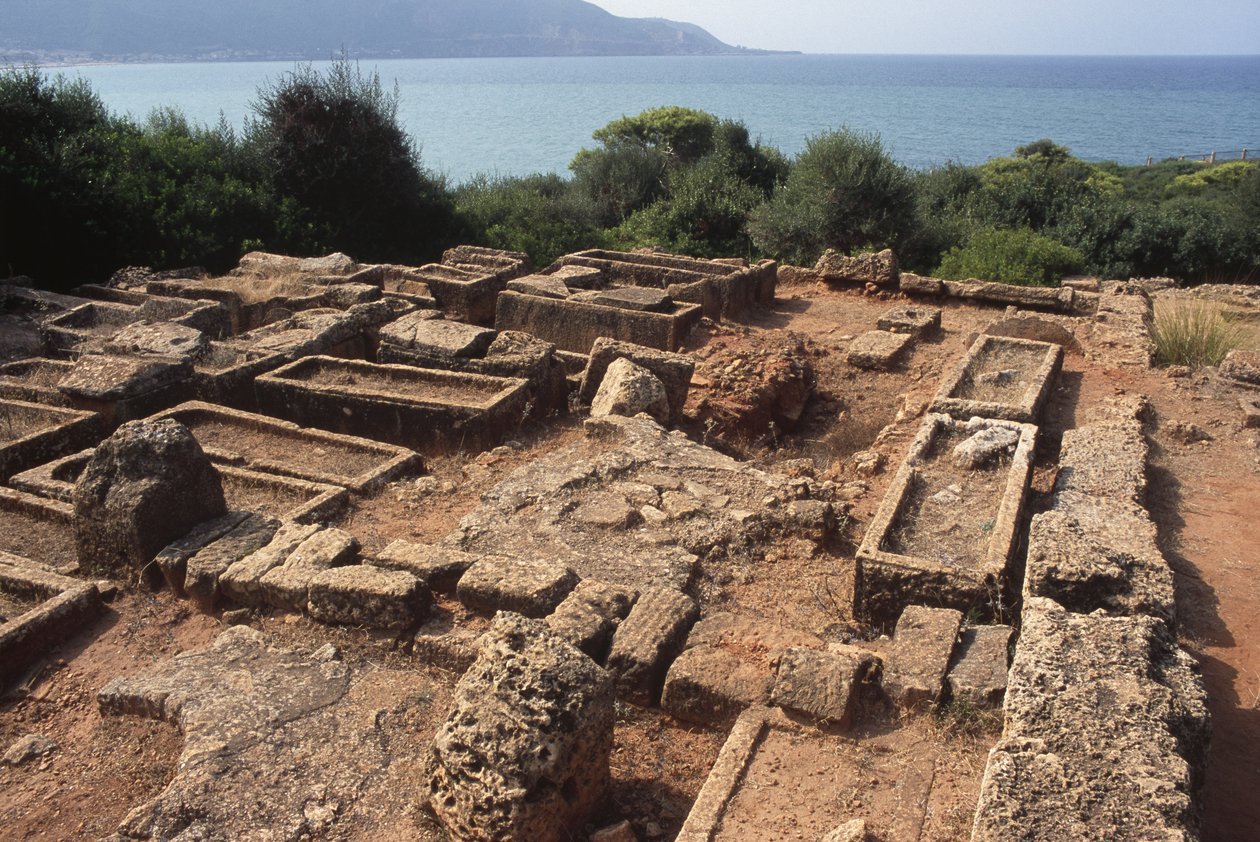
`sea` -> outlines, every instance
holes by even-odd
[[[360,61],[360,68],[399,90],[399,118],[419,146],[424,166],[458,184],[479,174],[503,176],[565,171],[576,152],[593,144],[591,133],[615,118],[665,104],[691,107],[745,122],[754,137],[792,156],[803,149],[809,137],[841,127],[878,135],[895,159],[916,169],[953,162],[972,164],[1011,153],[1019,145],[1046,137],[1088,160],[1137,164],[1169,157],[1201,158],[1216,153],[1219,159],[1260,156],[1260,56],[1169,57],[744,55],[707,57],[500,58]],[[222,119],[239,129],[250,116],[260,87],[277,82],[296,67],[291,61],[93,65],[51,70],[87,79],[112,110],[142,119],[154,108],[175,106],[197,122],[213,124]]]

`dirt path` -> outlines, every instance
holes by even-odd
[[[1202,798],[1204,842],[1237,842],[1260,839],[1260,699],[1260,585],[1256,573],[1260,541],[1260,455],[1255,431],[1239,431],[1236,393],[1219,393],[1209,384],[1184,383],[1157,395],[1156,408],[1161,418],[1152,457],[1150,505],[1161,531],[1165,554],[1175,570],[1182,643],[1200,662],[1212,717],[1213,735]],[[1216,436],[1212,442],[1185,444],[1168,430],[1171,422],[1194,422]]]

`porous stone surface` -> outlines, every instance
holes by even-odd
[[[1002,707],[1008,681],[1009,646],[1013,629],[1005,624],[966,627],[962,632],[948,671],[947,680],[952,701],[971,709],[988,709]]]
[[[792,647],[822,649],[823,642],[811,634],[728,612],[718,612],[695,624],[688,636],[685,650],[669,668],[661,699],[661,707],[676,718],[710,725],[730,724],[747,708],[769,702],[780,657]]]
[[[455,593],[458,581],[473,563],[477,562],[477,556],[448,547],[420,544],[397,539],[386,547],[371,561],[375,566],[387,569],[406,571],[422,581],[431,591],[441,593]]]
[[[1102,421],[1064,432],[1059,461],[1060,468],[1055,485],[1056,493],[1073,492],[1125,502],[1140,507],[1145,504],[1148,449],[1141,421],[1134,419],[1116,419]]]
[[[608,365],[602,383],[591,404],[591,417],[601,417],[610,415],[631,416],[645,412],[659,422],[667,425],[671,415],[668,397],[663,383],[649,370],[625,358],[618,358]]]
[[[670,421],[677,422],[682,416],[695,366],[694,360],[688,355],[669,352],[604,337],[599,337],[593,344],[578,393],[579,400],[587,405],[592,402],[603,381],[608,366],[616,359],[625,358],[638,365],[649,370],[664,385],[670,409]]]
[[[674,589],[653,587],[642,592],[626,619],[616,629],[606,664],[608,670],[614,677],[618,698],[643,706],[655,705],[660,698],[663,683],[669,666],[683,649],[689,631],[699,615],[698,605],[688,596]]]
[[[830,502],[817,499],[810,483],[764,472],[669,431],[649,419],[611,416],[586,421],[586,437],[521,467],[481,497],[481,503],[441,543],[479,556],[494,555],[543,560],[570,568],[580,576],[639,590],[655,585],[683,589],[691,579],[697,559],[717,549],[733,564],[759,564],[771,535],[822,542],[834,520]],[[637,529],[617,529],[581,521],[582,505],[598,494],[619,495],[643,518]],[[699,503],[700,508],[685,517],[667,518],[659,505],[664,492],[679,492]],[[818,504],[792,507],[791,503]]]
[[[274,607],[290,611],[304,611],[307,607],[311,579],[319,572],[351,563],[359,551],[359,542],[355,537],[342,530],[333,528],[320,530],[306,538],[289,554],[284,563],[269,570],[259,579],[259,585],[267,603]]]
[[[220,593],[219,579],[229,568],[268,544],[281,526],[279,520],[256,514],[251,514],[229,532],[196,552],[187,561],[184,590],[202,611],[211,612],[215,607]]]
[[[917,305],[903,305],[894,308],[881,315],[877,321],[878,330],[911,335],[916,338],[940,329],[942,312],[940,308]]]
[[[566,842],[579,832],[602,797],[609,781],[609,757],[613,741],[614,699],[610,679],[594,662],[551,632],[543,622],[502,613],[482,639],[477,659],[455,689],[451,713],[434,738],[430,804],[454,840],[530,840],[534,842]]]
[[[304,541],[320,531],[320,527],[313,524],[283,523],[267,544],[229,567],[219,578],[220,592],[226,597],[242,605],[259,606],[266,604],[265,590],[262,584],[263,577],[273,569],[285,563],[288,558]]]
[[[226,507],[220,477],[189,430],[171,419],[128,422],[97,447],[77,482],[72,495],[75,512],[75,537],[79,560],[84,567],[126,567],[137,571],[145,567],[164,547],[203,522],[226,514]]]
[[[599,663],[603,663],[611,643],[613,633],[629,613],[638,594],[625,588],[589,579],[579,582],[575,588],[546,620],[550,628],[561,637],[587,654]]]
[[[104,349],[107,354],[135,354],[171,357],[196,358],[209,349],[209,340],[202,331],[167,321],[158,322],[140,321],[124,327],[105,344]]]
[[[425,749],[413,733],[415,718],[428,715],[435,684],[417,671],[367,670],[359,674],[341,661],[335,648],[327,644],[313,652],[280,647],[264,634],[243,625],[225,630],[209,648],[183,653],[133,676],[113,680],[97,695],[102,714],[141,716],[167,721],[183,732],[185,743],[172,780],[155,799],[134,809],[119,826],[118,839],[233,841],[245,839],[296,840],[354,835],[351,828],[364,825],[389,828],[406,809],[426,796],[414,759]],[[391,699],[385,712],[377,699]]]
[[[1260,400],[1245,398],[1240,398],[1240,405],[1243,427],[1249,429],[1260,428]]]
[[[623,287],[604,290],[594,290],[587,293],[579,293],[576,297],[594,304],[646,312],[669,312],[673,307],[673,299],[663,290],[641,287]]]
[[[1234,350],[1228,353],[1219,367],[1220,372],[1225,376],[1233,380],[1254,385],[1260,385],[1260,351]]]
[[[958,610],[910,606],[903,610],[895,631],[893,645],[885,662],[883,686],[888,697],[900,708],[911,710],[936,703],[941,695],[947,670],[957,639],[963,615]]]
[[[100,401],[117,401],[147,395],[187,379],[193,373],[189,359],[179,359],[139,356],[101,355],[87,354],[75,361],[74,366],[58,385],[59,391],[74,397]]]
[[[847,256],[828,248],[817,261],[814,271],[830,282],[846,282],[884,286],[897,286],[900,275],[898,263],[895,253],[890,249],[885,249],[879,252]]]
[[[489,556],[480,559],[468,568],[458,582],[457,593],[461,602],[473,609],[487,612],[510,611],[534,618],[545,617],[555,609],[578,583],[578,576],[570,569],[562,565],[541,561]]]
[[[866,332],[856,337],[850,344],[847,357],[849,363],[860,368],[874,370],[886,370],[895,365],[905,350],[909,347],[913,340],[912,335],[879,330]]]
[[[1191,657],[1178,647],[1162,621],[1149,617],[1111,617],[1075,614],[1047,599],[1033,597],[1025,603],[1021,636],[1011,670],[1005,706],[1006,722],[1003,737],[989,755],[972,837],[977,842],[1041,839],[1138,840],[1198,838],[1194,797],[1207,747],[1209,727],[1205,693]]]
[[[774,685],[770,698],[771,703],[839,728],[851,727],[857,694],[862,684],[878,666],[878,660],[872,652],[854,647],[839,645],[824,651],[796,646],[787,650],[779,657]]]
[[[439,356],[458,357],[479,357],[484,356],[495,336],[495,331],[488,329],[453,321],[439,320],[423,320],[416,323],[414,335],[411,346],[419,350]]]
[[[429,591],[416,577],[404,571],[388,570],[365,564],[331,568],[314,573],[309,581],[307,610],[311,617],[324,623],[362,626],[371,628],[404,629],[416,625],[432,603]]]
[[[562,278],[551,275],[531,275],[508,281],[507,289],[515,292],[552,298],[563,299],[569,297],[570,291]]]
[[[199,550],[228,532],[249,516],[250,512],[230,511],[223,515],[200,524],[162,549],[154,559],[154,563],[161,571],[169,587],[179,596],[187,596],[183,589],[186,573],[186,564],[188,559]]]
[[[1020,430],[1014,427],[998,425],[987,425],[980,419],[973,419],[966,429],[971,434],[954,448],[952,453],[954,464],[969,471],[983,466],[1002,455],[1012,455],[1020,439]]]
[[[1057,493],[1053,510],[1035,515],[1030,525],[1025,583],[1025,594],[1052,598],[1073,612],[1088,613],[1098,610],[1122,614],[1148,613],[1172,622],[1175,618],[1174,576],[1157,543],[1157,527],[1144,512],[1128,502],[1070,492]]]

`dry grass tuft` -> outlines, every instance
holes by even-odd
[[[1230,351],[1245,346],[1252,337],[1244,326],[1228,318],[1219,306],[1203,302],[1162,302],[1156,307],[1150,335],[1155,345],[1157,361],[1165,365],[1180,365],[1195,368],[1218,365]]]

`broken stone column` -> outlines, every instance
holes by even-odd
[[[591,659],[553,633],[544,622],[501,612],[481,641],[477,659],[457,685],[451,713],[434,738],[434,770],[430,780],[431,806],[454,840],[529,840],[533,842],[564,842],[577,837],[609,782],[609,757],[613,739],[614,699],[611,680]]]
[[[226,508],[220,477],[189,430],[172,419],[127,422],[98,447],[75,486],[73,494],[77,551],[80,563],[84,568],[144,568],[169,544],[203,522],[224,515]]]

